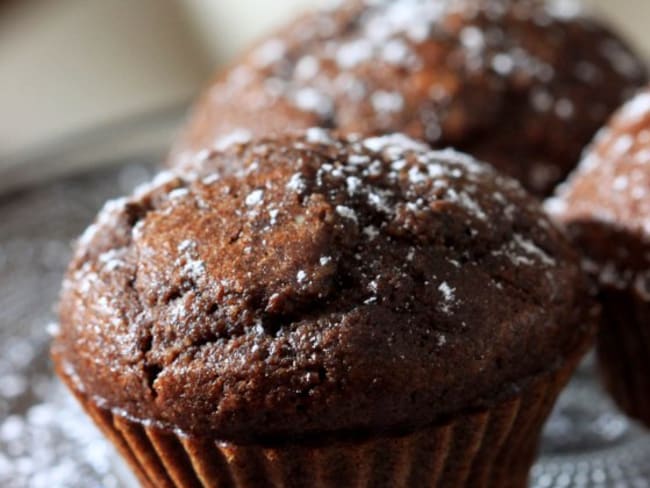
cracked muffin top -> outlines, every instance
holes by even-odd
[[[583,344],[591,329],[590,308],[577,259],[565,240],[517,182],[466,156],[449,150],[433,152],[427,146],[400,135],[371,138],[339,138],[319,128],[232,147],[201,160],[199,173],[183,178],[167,173],[129,198],[109,202],[79,241],[64,283],[60,305],[60,330],[52,347],[57,368],[102,405],[141,420],[191,433],[240,442],[335,435],[367,435],[418,428],[464,410],[485,407],[514,393],[531,378],[558,367]]]
[[[441,148],[452,146],[488,162],[522,182],[533,194],[546,195],[576,166],[582,150],[613,111],[647,79],[644,65],[618,37],[597,21],[584,16],[571,0],[361,0],[340,2],[339,6],[307,15],[257,44],[217,77],[198,102],[172,156],[171,165],[182,168],[192,164],[198,151],[223,147],[229,142],[291,129],[304,129],[315,126],[371,135],[403,132]]]
[[[571,237],[585,254],[584,267],[599,280],[600,285],[618,288],[633,288],[645,301],[650,301],[650,90],[649,87],[623,106],[596,137],[581,163],[565,184],[558,188],[556,196],[546,202],[548,211],[565,224]]]

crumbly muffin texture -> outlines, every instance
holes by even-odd
[[[183,168],[191,165],[198,150],[224,147],[229,143],[284,130],[317,126],[367,134],[403,132],[441,148],[452,146],[485,160],[520,181],[536,195],[547,195],[578,163],[581,151],[614,110],[646,80],[645,66],[620,39],[596,21],[583,15],[575,2],[528,0],[362,0],[349,2],[306,16],[258,44],[229,69],[220,73],[196,106],[184,134],[175,149],[170,164]]]
[[[303,133],[236,145],[201,158],[192,177],[165,174],[130,197],[108,203],[80,240],[64,284],[60,307],[61,329],[52,351],[56,362],[99,405],[129,417],[175,428],[191,434],[242,443],[282,439],[308,439],[328,435],[366,435],[404,431],[443,421],[447,415],[487,407],[514,394],[536,375],[556,369],[583,343],[591,328],[590,309],[576,256],[536,203],[517,182],[464,155],[449,150],[432,152],[423,144],[399,135],[370,138],[338,138],[319,128]]]
[[[586,153],[582,162],[566,183],[559,188],[556,196],[545,203],[550,213],[565,223],[572,238],[585,254],[585,268],[596,276],[602,285],[621,289],[634,288],[638,295],[650,302],[650,89],[646,89],[623,106],[615,115],[607,126],[601,130]]]

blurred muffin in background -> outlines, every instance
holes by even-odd
[[[604,317],[598,340],[598,358],[606,387],[623,410],[650,427],[650,88],[626,104],[614,117],[597,138],[576,171],[559,190],[557,197],[549,200],[546,206],[551,213],[565,224],[571,237],[585,255],[585,267],[595,279],[603,307]]]
[[[316,126],[369,134],[403,131],[436,147],[454,146],[479,157],[519,180],[536,195],[546,195],[575,165],[583,148],[616,107],[647,80],[643,64],[618,37],[597,21],[584,17],[572,2],[492,0],[421,0],[365,1],[350,2],[303,17],[258,44],[217,77],[195,106],[187,127],[172,153],[171,164],[182,169],[192,165],[197,152],[220,147],[255,135]]]

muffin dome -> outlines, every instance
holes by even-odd
[[[193,162],[193,154],[203,149],[222,148],[230,142],[293,128],[323,127],[339,129],[345,133],[380,134],[400,131],[429,142],[433,147],[455,147],[488,162],[522,182],[530,191],[545,196],[577,164],[581,151],[614,110],[646,80],[645,67],[618,38],[599,23],[582,16],[568,1],[547,3],[539,0],[367,0],[340,3],[339,7],[305,16],[253,48],[229,69],[219,74],[196,106],[185,131],[174,152],[171,164],[184,169]]]
[[[63,288],[60,308],[61,328],[52,351],[61,370],[106,408],[118,408],[131,418],[149,420],[193,434],[239,442],[334,435],[366,435],[409,430],[443,420],[446,415],[492,405],[517,393],[533,376],[554,370],[579,351],[591,330],[589,307],[575,255],[532,198],[513,180],[498,175],[488,166],[451,151],[435,152],[404,136],[338,139],[320,129],[233,147],[204,159],[191,180],[169,175],[125,199],[109,203],[80,241]]]

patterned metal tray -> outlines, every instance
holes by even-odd
[[[47,183],[31,190],[0,198],[0,486],[7,488],[40,487],[64,487],[68,488],[133,486],[134,482],[113,452],[52,374],[47,351],[48,339],[47,324],[54,320],[54,307],[62,273],[69,255],[71,240],[83,230],[105,199],[129,192],[133,186],[150,178],[154,170],[151,160],[126,160],[121,165]],[[539,460],[531,475],[531,487],[650,487],[650,436],[616,412],[598,388],[593,376],[591,361],[587,360],[563,395],[546,429]]]

